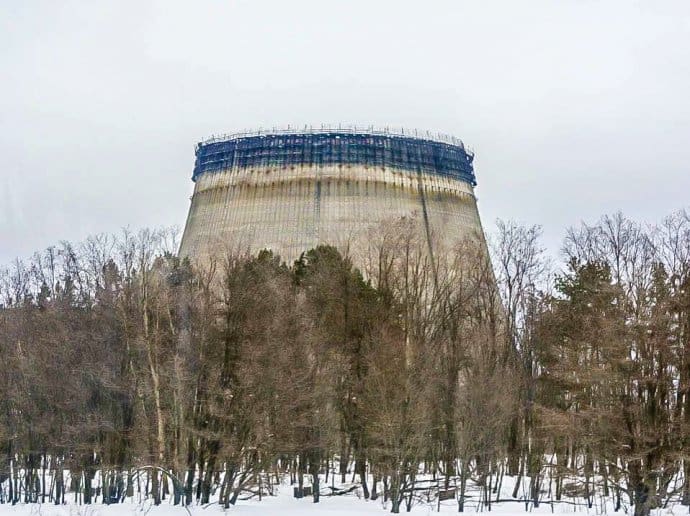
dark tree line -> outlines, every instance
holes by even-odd
[[[430,495],[456,498],[460,511],[470,502],[488,507],[500,500],[505,478],[512,477],[513,497],[529,505],[573,500],[591,506],[604,496],[617,509],[633,504],[638,515],[672,501],[690,504],[690,217],[681,211],[653,227],[644,227],[618,214],[569,230],[563,247],[564,266],[554,274],[539,243],[540,229],[499,222],[492,259],[471,240],[429,256],[427,239],[417,233],[415,221],[399,220],[373,230],[359,256],[348,257],[329,245],[310,250],[292,265],[265,250],[254,257],[233,251],[199,267],[176,257],[173,232],[153,231],[92,238],[77,246],[64,243],[0,271],[0,495],[2,502],[63,502],[70,496],[81,503],[117,503],[140,489],[157,504],[168,497],[181,504],[219,502],[228,508],[242,496],[262,496],[284,477],[292,480],[296,495],[337,495],[353,482],[367,499],[385,498],[396,513]]]

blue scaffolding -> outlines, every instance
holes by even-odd
[[[461,141],[454,139],[443,141],[437,139],[413,137],[408,135],[371,132],[358,132],[327,129],[319,131],[259,133],[253,134],[241,134],[202,142],[196,146],[196,160],[192,178],[195,182],[204,173],[237,168],[286,167],[305,164],[314,165],[363,165],[387,167],[451,177],[475,185],[476,181],[472,163],[474,155],[466,150]]]

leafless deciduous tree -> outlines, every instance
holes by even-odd
[[[555,275],[539,242],[541,229],[500,221],[490,257],[479,238],[442,246],[413,219],[395,220],[372,230],[358,271],[348,255],[329,245],[307,250],[295,264],[286,264],[267,250],[255,256],[231,250],[200,266],[174,256],[175,231],[151,230],[93,237],[81,244],[62,243],[0,270],[0,502],[121,502],[139,486],[156,504],[168,497],[181,504],[219,502],[228,508],[242,496],[264,496],[280,478],[291,478],[297,497],[341,494],[356,486],[369,499],[383,498],[396,513],[424,500],[455,498],[461,512],[469,499],[487,508],[506,495],[502,483],[509,477],[515,488],[512,494],[529,508],[545,501],[590,504],[609,498],[617,510],[629,505],[641,516],[668,503],[690,501],[690,219],[683,210],[652,226],[644,226],[617,214],[568,230],[563,248],[564,262]],[[335,488],[332,475],[338,475],[344,489]]]

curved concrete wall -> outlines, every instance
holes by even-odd
[[[477,237],[485,245],[472,184],[451,177],[387,167],[352,164],[332,165],[299,164],[295,166],[235,168],[205,173],[197,178],[180,250],[180,256],[200,260],[228,249],[250,250],[255,253],[264,248],[271,249],[289,263],[298,258],[301,253],[321,243],[326,243],[352,249],[362,245],[370,228],[399,217],[414,215],[419,224],[433,233],[435,240],[448,244],[469,236]]]

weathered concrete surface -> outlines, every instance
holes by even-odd
[[[435,240],[450,244],[462,238],[475,236],[485,245],[473,188],[469,183],[448,177],[389,168],[357,165],[337,165],[321,166],[308,164],[288,167],[238,168],[203,174],[197,180],[180,249],[180,256],[198,260],[219,255],[227,250],[249,250],[254,253],[265,248],[271,249],[289,263],[298,258],[301,253],[323,242],[355,250],[362,245],[370,228],[399,217],[414,215],[419,224],[433,233]]]

